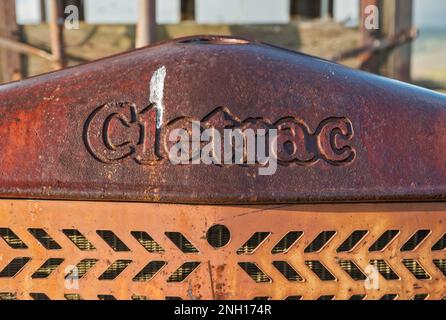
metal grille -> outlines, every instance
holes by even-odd
[[[443,299],[446,295],[446,253],[444,243],[446,228],[446,204],[371,204],[248,206],[204,206],[130,203],[0,200],[0,299],[107,299],[232,299],[344,300]],[[371,287],[369,276],[374,273],[369,270],[377,270]]]

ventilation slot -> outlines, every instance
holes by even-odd
[[[0,293],[0,300],[17,300],[17,295],[14,293]]]
[[[137,274],[133,279],[133,281],[135,281],[142,282],[151,280],[160,269],[166,265],[166,262],[162,261],[152,261]]]
[[[237,254],[239,255],[248,254],[252,254],[266,239],[270,234],[269,232],[255,232],[248,241],[237,250]]]
[[[418,294],[414,296],[411,300],[422,301],[427,300],[429,296],[428,294]]]
[[[132,295],[131,300],[139,301],[150,300],[149,297],[145,296],[137,295]]]
[[[300,282],[304,281],[303,279],[287,262],[283,261],[274,261],[273,264],[276,269],[289,281]]]
[[[178,232],[166,232],[165,234],[182,252],[187,253],[200,253],[185,236]]]
[[[442,272],[445,277],[446,275],[446,260],[444,259],[440,259],[442,260],[433,260],[433,262],[438,269]]]
[[[88,239],[77,230],[73,229],[66,229],[62,231],[76,246],[76,247],[82,251],[92,251],[96,249],[92,243],[88,241]]]
[[[10,229],[8,228],[0,228],[0,237],[13,249],[26,249],[28,248],[24,242]]]
[[[404,259],[402,262],[409,271],[414,275],[416,279],[421,280],[426,280],[431,279],[430,275],[426,273],[426,272],[423,268],[416,260],[410,259]]]
[[[219,248],[223,247],[230,242],[230,234],[229,230],[226,226],[220,225],[216,225],[209,228],[209,229],[206,236],[208,242],[211,246],[215,248]]]
[[[442,238],[432,247],[432,251],[443,251],[446,247],[446,234],[444,234]]]
[[[353,261],[339,260],[339,264],[341,267],[353,280],[358,281],[363,281],[367,279],[367,278],[355,263],[351,262]]]
[[[402,252],[412,251],[416,249],[425,239],[431,232],[430,230],[419,230],[405,243],[401,249]]]
[[[97,233],[114,251],[119,252],[127,252],[131,250],[113,233],[114,232],[108,230],[97,230]]]
[[[323,231],[307,246],[304,252],[307,253],[318,252],[322,250],[324,246],[326,246],[331,239],[333,238],[336,233],[335,231]]]
[[[294,232],[290,232],[283,237],[273,248],[271,252],[273,254],[279,254],[288,252],[291,247],[300,239],[303,234],[303,232],[299,231],[292,231]]]
[[[240,262],[239,265],[256,283],[262,283],[271,282],[271,280],[255,263],[247,262]]]
[[[371,260],[370,263],[371,265],[375,266],[380,274],[387,280],[397,280],[401,279],[399,277],[384,260]]]
[[[367,295],[363,295],[357,294],[359,295],[352,295],[349,300],[354,301],[360,301],[365,300],[366,296]]]
[[[13,277],[21,271],[24,267],[31,259],[27,257],[19,257],[21,258],[16,258],[11,261],[0,273],[0,278],[8,278]]]
[[[165,300],[170,301],[178,301],[183,300],[181,297],[167,296],[166,295]]]
[[[253,298],[253,301],[266,301],[271,299],[271,297],[267,296],[259,296],[261,297],[257,297]]]
[[[174,272],[171,275],[168,279],[167,282],[181,282],[185,280],[200,264],[200,262],[186,262],[179,268]]]
[[[387,300],[388,301],[395,300],[399,297],[398,296],[397,294],[387,294],[383,296],[382,296],[380,300],[384,300],[383,301]]]
[[[117,300],[113,295],[99,295],[97,296],[99,300],[106,301],[110,301]]]
[[[366,235],[367,235],[368,231],[364,230],[357,230],[352,233],[343,243],[337,250],[337,252],[349,252],[353,250]]]
[[[53,271],[57,269],[56,268],[60,266],[64,260],[64,259],[55,258],[51,258],[46,261],[32,276],[33,279],[41,279],[48,278]]]
[[[121,274],[132,262],[131,260],[116,260],[99,278],[99,280],[113,280]]]
[[[96,259],[85,259],[80,262],[79,262],[75,268],[74,268],[67,274],[66,279],[71,278],[76,278],[80,279],[84,277],[88,272],[89,270],[95,266],[98,260]]]
[[[332,281],[336,280],[336,279],[323,264],[319,261],[305,261],[305,263],[308,267],[311,270],[323,281]]]
[[[303,300],[303,296],[287,296],[289,297],[285,298],[285,300]]]
[[[330,301],[335,299],[335,296],[333,295],[324,295],[320,297],[316,300],[323,301]]]
[[[50,299],[46,294],[42,293],[30,293],[31,298],[34,300],[45,301],[50,300]]]
[[[381,236],[369,249],[370,252],[376,252],[384,250],[397,236],[399,234],[399,230],[389,230],[384,233]]]
[[[150,235],[145,232],[137,231],[132,231],[131,234],[148,252],[153,253],[162,253],[165,251],[164,250]]]
[[[71,300],[75,301],[79,300],[83,300],[79,294],[65,294],[64,296],[66,300]]]
[[[61,247],[55,240],[51,238],[45,230],[41,229],[36,229],[30,228],[32,229],[28,229],[28,230],[39,242],[45,249],[50,250],[57,250],[61,249]]]

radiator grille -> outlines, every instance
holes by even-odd
[[[247,207],[174,205],[162,204],[0,200],[0,300],[31,299],[39,300],[54,299],[78,300],[97,299],[105,300],[124,299],[140,300],[155,299],[229,299],[346,300],[412,300],[441,299],[446,296],[446,204],[393,204],[297,205]]]

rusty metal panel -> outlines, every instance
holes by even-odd
[[[445,200],[446,190],[446,111],[446,99],[443,95],[347,68],[337,64],[253,41],[235,38],[205,36],[176,40],[15,83],[0,86],[0,198],[78,199],[225,204],[367,201]],[[257,166],[218,165],[173,165],[167,160],[168,144],[165,139],[174,128],[189,128],[191,120],[200,120],[205,128],[275,128],[279,130],[279,167],[273,176],[259,176]],[[152,79],[157,83],[162,82],[163,95],[152,94]]]
[[[419,204],[370,204],[251,206],[209,206],[98,202],[2,200],[0,206],[0,298],[5,299],[255,299],[442,299],[446,294],[446,205],[429,203]],[[77,266],[77,277],[73,277],[73,266]],[[370,270],[377,272],[375,279]],[[372,280],[366,287],[367,277]],[[77,287],[72,284],[78,278]]]

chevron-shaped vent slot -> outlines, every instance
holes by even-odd
[[[366,296],[367,295],[358,294],[356,295],[352,295],[349,300],[354,301],[358,301],[365,300]]]
[[[151,280],[161,269],[163,267],[167,264],[163,261],[152,261],[144,267],[133,279],[133,281],[135,281],[142,282]]]
[[[131,250],[110,230],[96,230],[97,234],[116,252],[127,252]]]
[[[273,264],[276,269],[289,281],[300,282],[304,281],[304,279],[296,272],[294,268],[285,261],[274,261]]]
[[[434,265],[442,272],[445,277],[446,275],[446,259],[435,259],[437,260],[433,260]]]
[[[113,280],[117,278],[132,262],[132,260],[117,260],[111,264],[107,269],[99,278],[99,280]]]
[[[106,301],[110,301],[117,300],[113,295],[99,295],[97,296],[99,300]]]
[[[397,237],[400,232],[399,230],[389,230],[385,232],[384,232],[377,241],[373,243],[371,247],[369,249],[370,252],[378,252],[383,250]]]
[[[286,234],[273,248],[271,252],[273,254],[279,254],[288,252],[291,247],[300,239],[303,234],[303,232],[299,231],[293,231]]]
[[[387,280],[397,280],[401,279],[399,277],[386,262],[387,261],[381,260],[371,260],[370,263],[371,265],[375,266],[379,273]]]
[[[256,232],[249,238],[247,242],[240,247],[237,251],[238,256],[239,255],[248,254],[252,254],[266,239],[270,234],[270,232]]]
[[[0,237],[13,249],[26,249],[28,248],[26,244],[10,229],[8,228],[0,228]]]
[[[303,296],[289,296],[284,299],[286,300],[303,300]]]
[[[311,270],[318,276],[320,280],[325,281],[335,281],[336,279],[330,271],[319,261],[305,261],[305,263],[308,267]]]
[[[78,294],[65,294],[64,296],[66,300],[70,300],[74,301],[83,300],[81,296]]]
[[[61,247],[45,230],[37,228],[31,228],[27,230],[34,236],[34,237],[45,249],[50,250],[59,250],[62,248]]]
[[[140,295],[132,295],[131,300],[139,301],[150,300],[149,297]]]
[[[416,279],[421,280],[426,280],[431,279],[430,275],[426,272],[422,266],[416,260],[412,259],[406,259],[402,260],[402,262],[409,271],[414,275]]]
[[[84,259],[77,264],[75,268],[74,268],[66,275],[66,279],[71,278],[76,278],[80,279],[84,277],[90,270],[90,269],[94,267],[98,261],[97,259]]]
[[[247,262],[239,262],[239,266],[257,283],[262,283],[271,282],[271,280],[255,263]]]
[[[369,232],[366,230],[356,230],[338,247],[337,252],[348,252],[352,251],[367,234]]]
[[[148,252],[153,253],[162,253],[165,251],[164,250],[148,233],[140,231],[132,231],[131,234]]]
[[[431,232],[430,230],[418,230],[401,248],[402,253],[403,252],[412,251],[416,249],[428,236]]]
[[[429,295],[427,294],[418,294],[414,296],[411,300],[419,301],[423,301],[428,299]]]
[[[338,262],[341,267],[353,280],[358,281],[363,281],[367,279],[367,278],[355,263],[351,261],[347,260],[341,260]]]
[[[0,293],[0,300],[17,300],[17,295],[16,293],[6,292],[4,293]]]
[[[271,297],[267,296],[258,296],[260,297],[256,297],[251,300],[255,301],[266,301],[271,299]]]
[[[304,252],[307,253],[318,252],[322,250],[329,242],[335,235],[337,233],[334,231],[323,231],[306,247]]]
[[[443,251],[446,247],[446,232],[441,239],[432,247],[432,251]]]
[[[64,229],[63,232],[76,246],[76,247],[82,251],[92,251],[96,249],[92,243],[82,234],[77,230],[75,229]]]
[[[179,268],[174,272],[173,272],[167,280],[167,282],[181,282],[185,280],[200,264],[200,262],[186,262]]]
[[[20,257],[13,259],[0,273],[0,278],[9,278],[13,277],[19,273],[31,259],[27,257]]]
[[[54,270],[55,270],[63,263],[64,259],[56,258],[49,258],[32,276],[33,279],[41,279],[48,278]]]
[[[34,300],[44,301],[51,300],[45,293],[30,293],[31,298]]]
[[[322,295],[324,296],[320,296],[317,300],[322,301],[330,301],[335,299],[335,296],[333,295]]]
[[[182,252],[187,253],[199,253],[198,249],[182,234],[179,232],[166,232],[165,234]]]
[[[383,296],[382,296],[380,300],[386,301],[390,301],[395,300],[399,297],[398,296],[397,294],[387,294]]]

